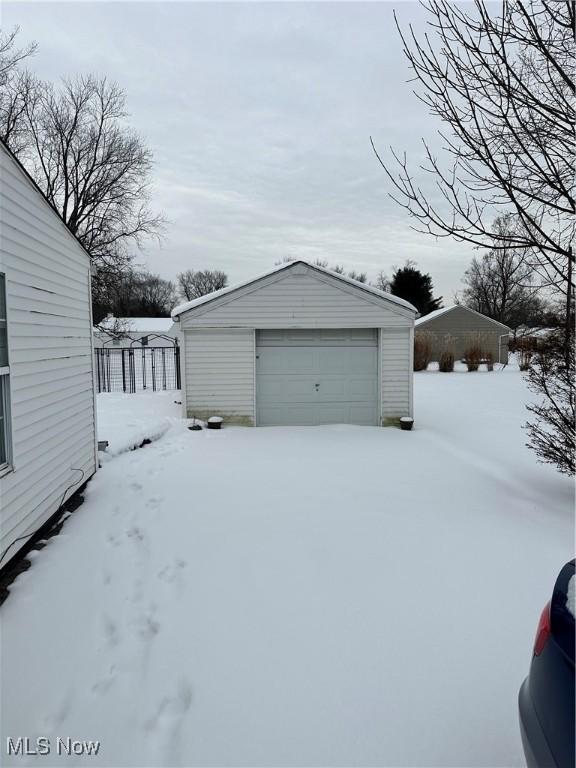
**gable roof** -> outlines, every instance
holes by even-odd
[[[4,140],[0,138],[0,151],[3,150],[8,157],[26,178],[28,182],[51,210],[65,229],[69,236],[73,238],[91,262],[91,257],[89,253],[78,237],[69,227],[58,210],[46,196],[37,183],[23,164],[7,145]]]
[[[266,278],[283,271],[288,271],[299,264],[303,264],[311,269],[338,279],[344,283],[352,286],[409,310],[417,314],[417,309],[410,303],[389,293],[380,290],[370,285],[358,281],[303,259],[299,259],[277,266],[254,278],[213,292],[188,302],[182,303],[173,309],[171,315],[173,319],[190,310],[258,282]]]
[[[455,304],[434,311],[422,317],[415,321],[415,326],[417,327],[427,323],[428,322],[452,311],[458,308],[466,311],[503,328],[510,330],[508,326],[462,304]]]

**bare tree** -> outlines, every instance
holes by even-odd
[[[49,200],[57,209],[72,232],[76,234],[91,255],[97,269],[120,268],[130,262],[132,247],[140,245],[145,237],[158,236],[162,222],[160,217],[150,212],[148,204],[152,155],[135,132],[125,126],[125,94],[116,84],[90,76],[64,81],[60,91],[45,82],[36,98],[26,104],[26,115],[32,144],[22,158]]]
[[[159,317],[164,317],[169,316],[172,309],[175,305],[177,301],[177,296],[175,286],[172,281],[166,280],[155,274],[144,272],[140,277],[138,294],[139,304],[138,314],[141,316]]]
[[[575,101],[573,72],[575,4],[570,0],[542,0],[538,4],[521,0],[503,0],[497,11],[483,0],[466,5],[440,0],[421,0],[429,15],[431,34],[419,40],[411,27],[405,34],[397,23],[406,54],[415,76],[418,97],[444,125],[440,157],[424,142],[426,159],[422,168],[433,175],[440,198],[429,198],[412,176],[406,156],[394,151],[395,164],[387,165],[373,148],[395,189],[393,197],[416,221],[415,228],[440,236],[448,236],[483,247],[517,249],[527,253],[546,284],[564,296],[566,311],[564,349],[568,365],[572,318],[570,308],[574,290],[572,245],[576,224],[573,179]],[[512,232],[494,233],[490,225],[497,210],[513,212],[521,225]]]
[[[152,156],[139,137],[126,123],[126,97],[118,85],[92,75],[64,81],[60,87],[36,80],[26,73],[15,74],[14,69],[33,49],[10,53],[15,41],[13,36],[8,42],[8,68],[14,84],[13,93],[9,93],[1,116],[5,140],[12,150],[18,152],[21,160],[70,229],[84,245],[93,261],[93,307],[97,315],[106,304],[108,288],[112,289],[128,269],[133,257],[133,251],[151,237],[159,238],[163,227],[162,217],[151,212],[148,205]]]
[[[374,285],[376,288],[384,292],[390,292],[391,283],[390,280],[383,271],[380,271],[377,276]]]
[[[117,317],[167,317],[176,302],[176,292],[174,283],[148,271],[129,268],[114,276],[108,283],[106,294],[102,303],[97,305],[98,313],[93,316],[98,324],[106,315],[111,314]]]
[[[195,299],[212,292],[223,288],[228,285],[228,277],[223,271],[217,270],[187,270],[177,275],[178,288],[182,297],[188,301]]]
[[[354,270],[346,271],[344,266],[339,264],[331,265],[329,264],[328,260],[318,258],[314,260],[314,264],[324,269],[327,269],[337,274],[344,275],[361,283],[367,283],[368,281],[366,272],[361,272]],[[275,263],[277,266],[297,260],[296,257],[285,257]]]
[[[544,311],[544,303],[539,296],[540,283],[533,278],[535,274],[529,256],[525,251],[507,247],[504,241],[500,248],[492,249],[480,257],[474,257],[463,278],[465,286],[462,296],[462,301],[465,305],[514,329],[521,325],[540,320]],[[494,230],[499,235],[512,232],[514,228],[514,218],[510,213],[497,217],[494,223]]]
[[[16,27],[9,32],[0,32],[0,139],[9,145],[14,155],[19,155],[27,145],[29,137],[26,127],[25,112],[25,105],[35,97],[37,81],[30,73],[21,69],[23,62],[35,53],[37,46],[34,42],[22,47],[17,47],[17,37],[20,29]]]
[[[347,275],[349,278],[361,283],[367,283],[367,272],[361,272],[354,270],[350,270]]]

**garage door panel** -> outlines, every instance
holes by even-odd
[[[315,371],[326,373],[340,373],[349,374],[354,371],[361,371],[364,373],[377,374],[377,349],[367,348],[330,347],[318,349]]]
[[[377,401],[378,393],[378,382],[372,377],[368,378],[353,378],[350,380],[349,395],[353,400],[357,399],[372,400]]]
[[[256,363],[257,373],[268,374],[288,373],[289,374],[299,374],[312,373],[316,371],[318,366],[317,351],[312,347],[268,347],[265,349],[258,349]]]
[[[295,376],[265,375],[260,378],[258,384],[258,402],[270,404],[274,403],[317,402],[318,396],[314,385],[316,380],[307,376]]]
[[[313,426],[318,424],[317,415],[317,409],[315,404],[295,404],[291,405],[281,404],[276,404],[269,406],[263,405],[258,408],[258,426],[291,426],[295,425],[308,426]]]
[[[325,348],[303,347],[288,346],[284,347],[267,347],[257,350],[257,373],[268,374],[286,373],[291,375],[306,374],[341,374],[350,375],[351,372],[360,371],[364,374],[376,375],[378,366],[377,349],[373,348],[334,346]]]
[[[378,362],[377,331],[373,329],[289,329],[280,331],[258,331],[256,346],[257,424],[262,425],[308,425],[338,423],[373,425],[378,424]]]
[[[377,329],[270,329],[258,331],[258,347],[279,346],[326,346],[339,345],[345,342],[347,346],[367,346],[371,347],[377,345]]]
[[[378,415],[376,406],[363,405],[324,404],[319,407],[317,424],[353,424],[363,426],[373,426],[377,423]]]

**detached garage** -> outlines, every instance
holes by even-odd
[[[453,305],[432,312],[417,320],[415,324],[416,331],[424,331],[432,333],[432,359],[438,361],[445,346],[445,337],[450,337],[454,346],[455,355],[458,360],[462,358],[471,337],[479,338],[486,354],[490,354],[495,362],[508,363],[508,341],[511,331],[509,327],[489,317],[462,305]]]
[[[229,423],[263,426],[345,423],[371,426],[395,424],[401,416],[413,415],[412,396],[412,358],[414,321],[417,311],[408,302],[315,265],[299,260],[284,265],[249,282],[221,290],[175,308],[172,315],[182,331],[183,407],[185,416],[203,418],[219,414]]]

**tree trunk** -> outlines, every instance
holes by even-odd
[[[573,270],[572,257],[572,247],[570,245],[568,257],[567,280],[566,311],[564,335],[564,351],[566,366],[569,367],[570,359],[570,346],[572,342],[572,305],[573,293],[572,274]]]

